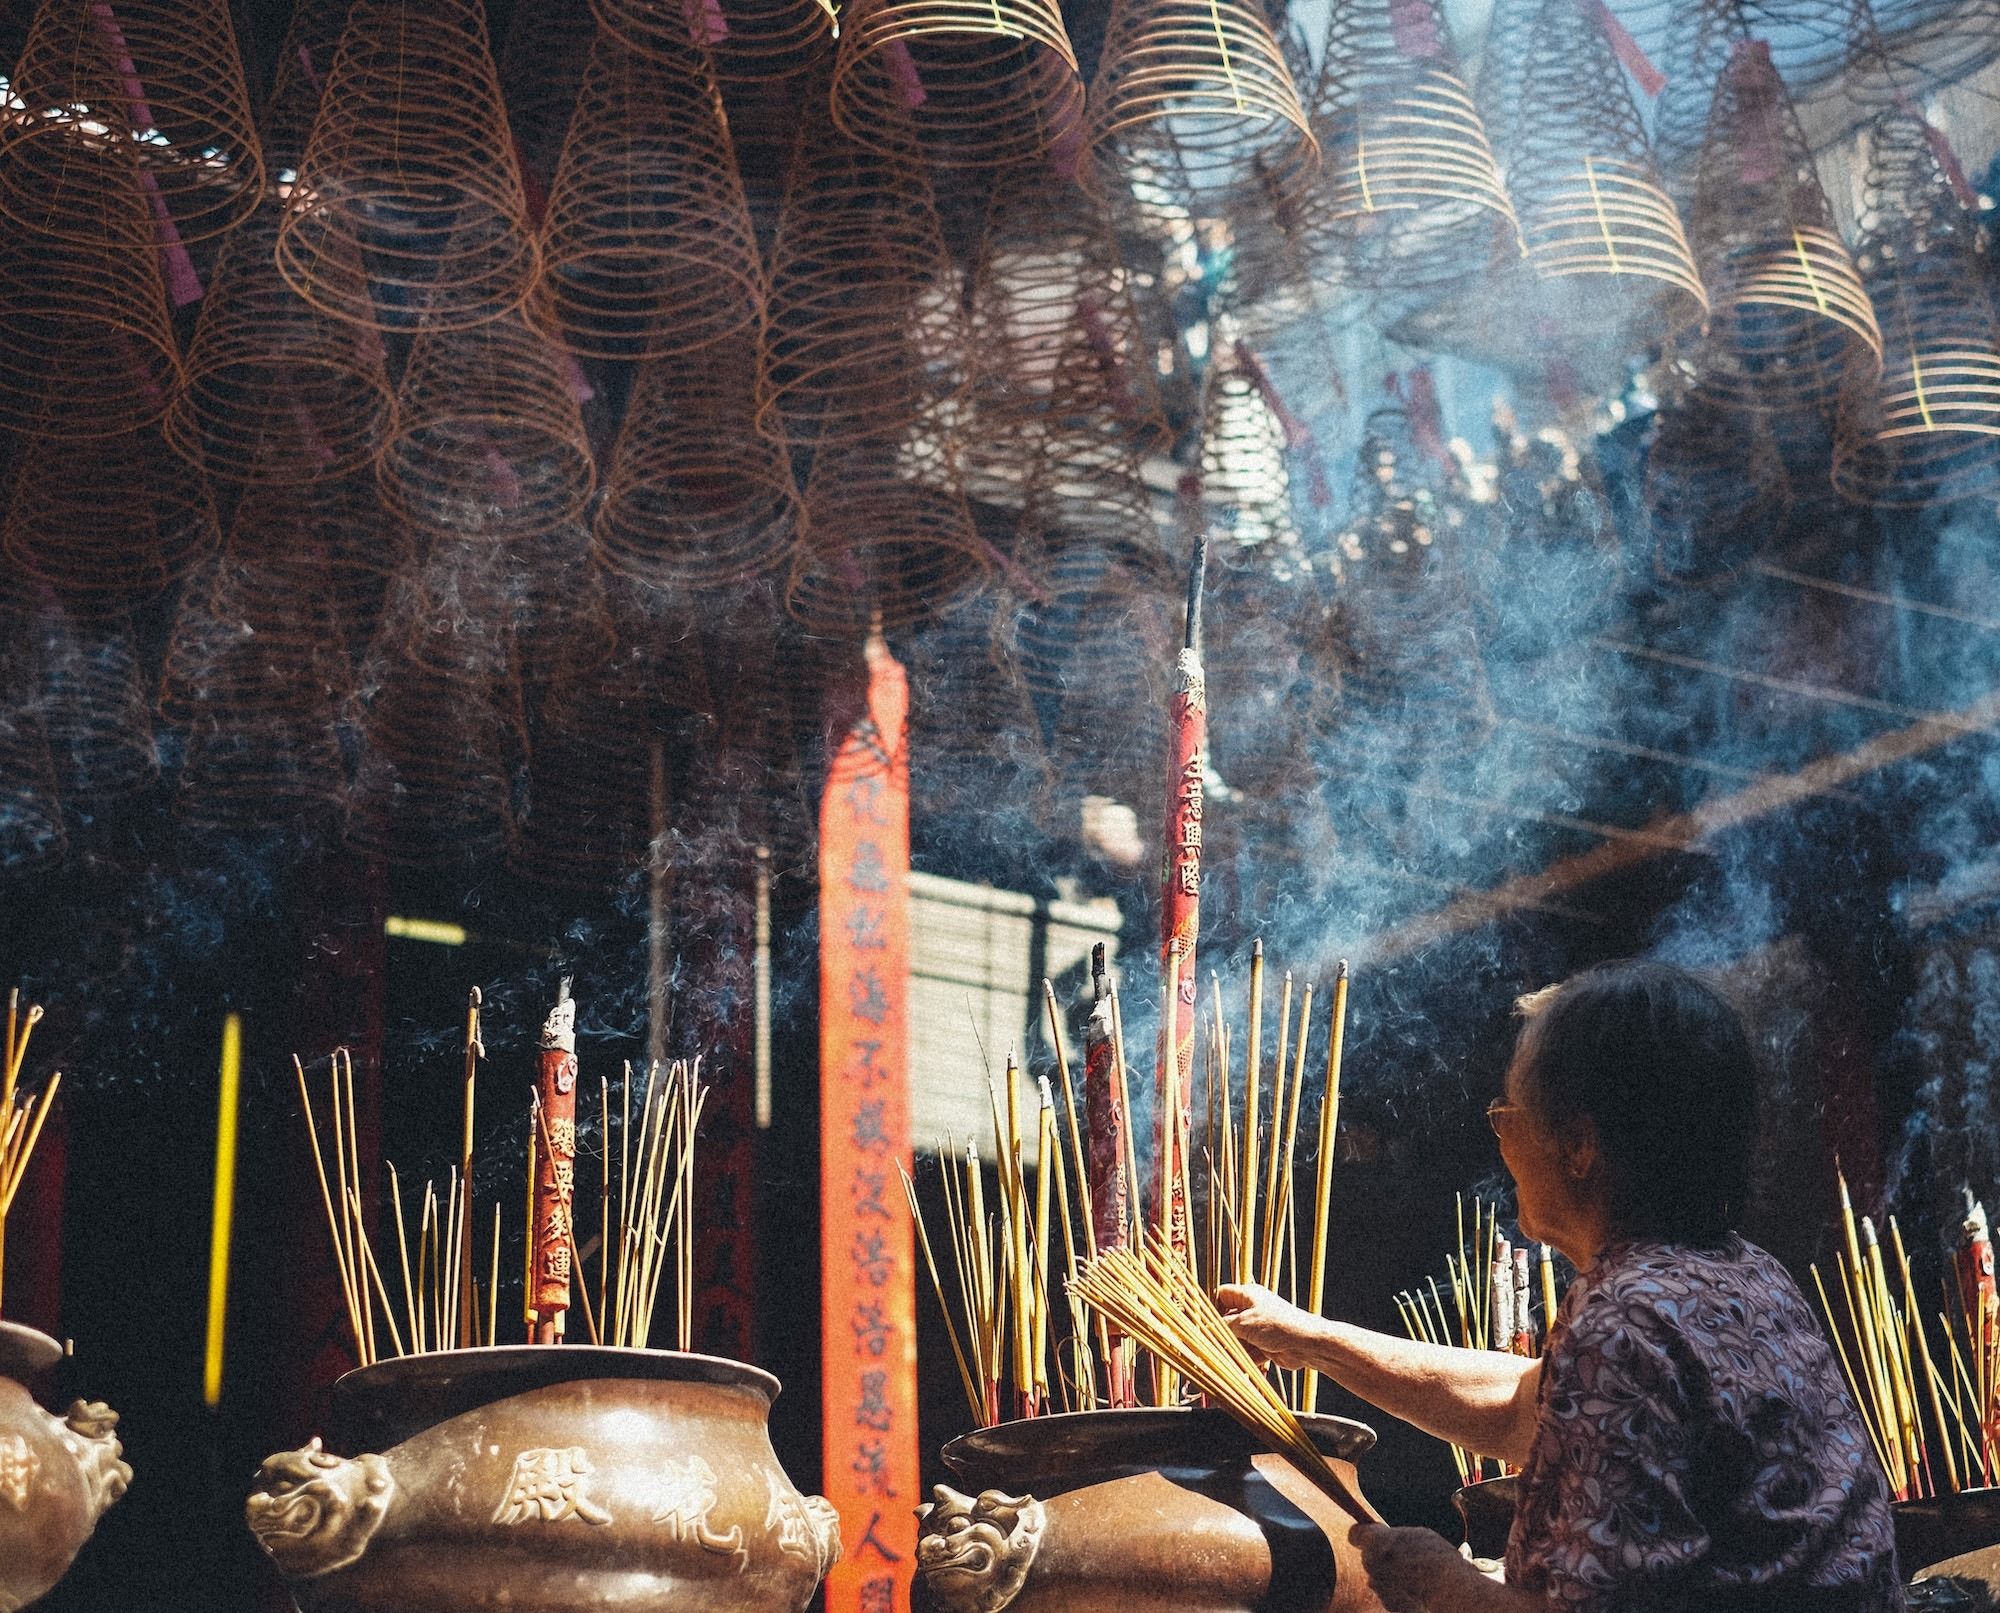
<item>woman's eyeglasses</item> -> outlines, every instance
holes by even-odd
[[[1486,1107],[1486,1116],[1490,1126],[1496,1136],[1500,1136],[1502,1132],[1501,1117],[1522,1112],[1526,1106],[1507,1102],[1503,1099],[1496,1099]]]

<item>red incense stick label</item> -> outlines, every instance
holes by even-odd
[[[570,1302],[573,1248],[572,1222],[575,1176],[577,1064],[574,1029],[575,1006],[566,981],[541,1033],[537,1092],[540,1123],[533,1252],[534,1306],[542,1328],[557,1327]]]

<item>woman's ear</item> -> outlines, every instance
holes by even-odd
[[[1595,1121],[1580,1115],[1563,1127],[1558,1138],[1558,1150],[1565,1174],[1572,1182],[1580,1183],[1591,1179],[1597,1172],[1601,1158],[1600,1140]]]

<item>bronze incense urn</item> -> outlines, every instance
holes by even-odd
[[[674,1613],[799,1613],[840,1553],[837,1521],[829,1502],[799,1494],[778,1463],[766,1426],[778,1380],[756,1368],[719,1358],[662,1351],[571,1345],[456,1350],[389,1360],[348,1373],[334,1386],[334,1444],[352,1456],[334,1455],[319,1442],[265,1461],[247,1504],[247,1522],[308,1613],[579,1613],[585,1610],[673,1608]]]
[[[966,1490],[940,1485],[920,1515],[918,1608],[933,1613],[1247,1613],[1280,1606],[1301,1613],[1369,1613],[1380,1608],[1348,1537],[1357,1520],[1218,1409],[1101,1410],[1019,1421],[977,1431],[946,1445],[942,1456]],[[1372,1429],[1343,1418],[1315,1416],[1302,1419],[1341,1476],[1360,1494],[1352,1463],[1375,1443]]]
[[[50,1336],[16,1324],[0,1322],[0,1613],[16,1613],[48,1592],[63,1576],[105,1512],[124,1493],[132,1477],[115,1434],[118,1417],[101,1403],[75,1402],[63,1418],[43,1408],[28,1387],[62,1358],[62,1346]]]

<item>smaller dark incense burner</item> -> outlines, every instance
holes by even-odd
[[[63,1356],[57,1340],[21,1325],[0,1322],[0,1608],[12,1613],[39,1599],[59,1582],[107,1509],[124,1494],[132,1476],[115,1433],[118,1416],[101,1403],[74,1402],[63,1418],[40,1405],[28,1386],[48,1373]]]
[[[837,1519],[828,1501],[800,1495],[777,1461],[766,1427],[778,1380],[752,1366],[697,1354],[571,1345],[454,1350],[385,1361],[346,1374],[335,1387],[335,1443],[357,1455],[333,1455],[318,1442],[265,1461],[246,1506],[248,1524],[309,1613],[592,1613],[607,1607],[672,1607],[678,1613],[800,1613],[840,1553]]]

